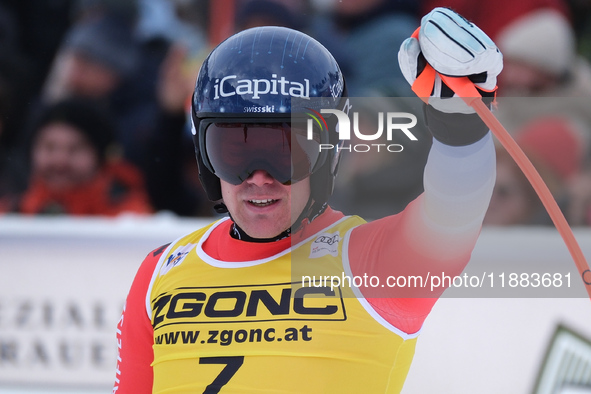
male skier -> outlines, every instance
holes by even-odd
[[[436,271],[459,275],[469,260],[489,202],[495,178],[494,146],[490,132],[467,105],[448,98],[454,94],[436,77],[425,115],[434,139],[424,174],[425,191],[401,213],[370,222],[335,211],[327,205],[338,167],[340,149],[319,151],[314,144],[324,141],[340,147],[336,125],[328,117],[327,128],[310,139],[293,125],[290,117],[306,110],[294,103],[318,97],[324,108],[343,110],[347,98],[345,81],[334,58],[322,45],[303,33],[280,27],[260,27],[237,33],[214,49],[200,69],[192,102],[193,131],[200,178],[209,198],[230,215],[149,253],[135,277],[118,329],[119,357],[114,393],[400,393],[407,375],[422,324],[443,288],[434,293],[406,292],[382,287],[374,292],[370,287],[338,286],[309,287],[298,285],[296,271],[355,277],[421,275]],[[453,76],[469,76],[484,97],[494,95],[496,77],[502,69],[502,56],[492,41],[479,29],[449,9],[437,8],[423,18],[418,38],[408,38],[399,49],[400,68],[411,85],[429,63],[438,72]]]

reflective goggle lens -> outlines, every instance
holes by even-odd
[[[315,133],[312,139],[308,140],[306,130],[293,130],[289,122],[281,122],[260,124],[254,123],[229,123],[215,122],[205,126],[204,134],[205,151],[207,156],[205,161],[215,175],[227,182],[236,185],[240,184],[250,176],[255,170],[264,170],[278,181],[284,184],[289,184],[297,182],[311,175],[319,163],[320,153],[320,146],[319,133]]]

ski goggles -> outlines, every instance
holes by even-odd
[[[263,123],[253,123],[252,119],[247,121],[217,119],[217,120],[203,120],[200,125],[199,140],[203,155],[202,159],[207,168],[219,178],[233,185],[239,185],[257,170],[264,170],[282,184],[289,185],[305,179],[321,166],[324,160],[321,149],[322,138],[327,138],[326,133],[320,133],[319,129],[313,129],[310,136],[304,127],[292,127],[291,122],[275,120]]]

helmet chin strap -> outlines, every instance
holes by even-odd
[[[311,196],[307,204],[300,215],[293,224],[290,231],[294,234],[311,222],[325,211],[328,206],[328,202],[322,202],[322,203],[314,201]]]
[[[219,202],[221,203],[215,204],[213,208],[216,213],[221,214],[229,213],[229,212],[226,205],[223,202]]]
[[[269,238],[254,238],[249,235],[234,222],[233,223],[230,230],[230,237],[248,242],[265,243],[278,241],[290,237],[291,233],[291,229],[289,228],[276,236]]]

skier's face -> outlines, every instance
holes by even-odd
[[[271,238],[288,229],[302,212],[310,196],[310,186],[309,177],[290,185],[285,185],[279,182],[263,170],[256,170],[243,182],[237,186],[221,180],[221,189],[224,202],[236,224],[250,236],[256,238]]]

